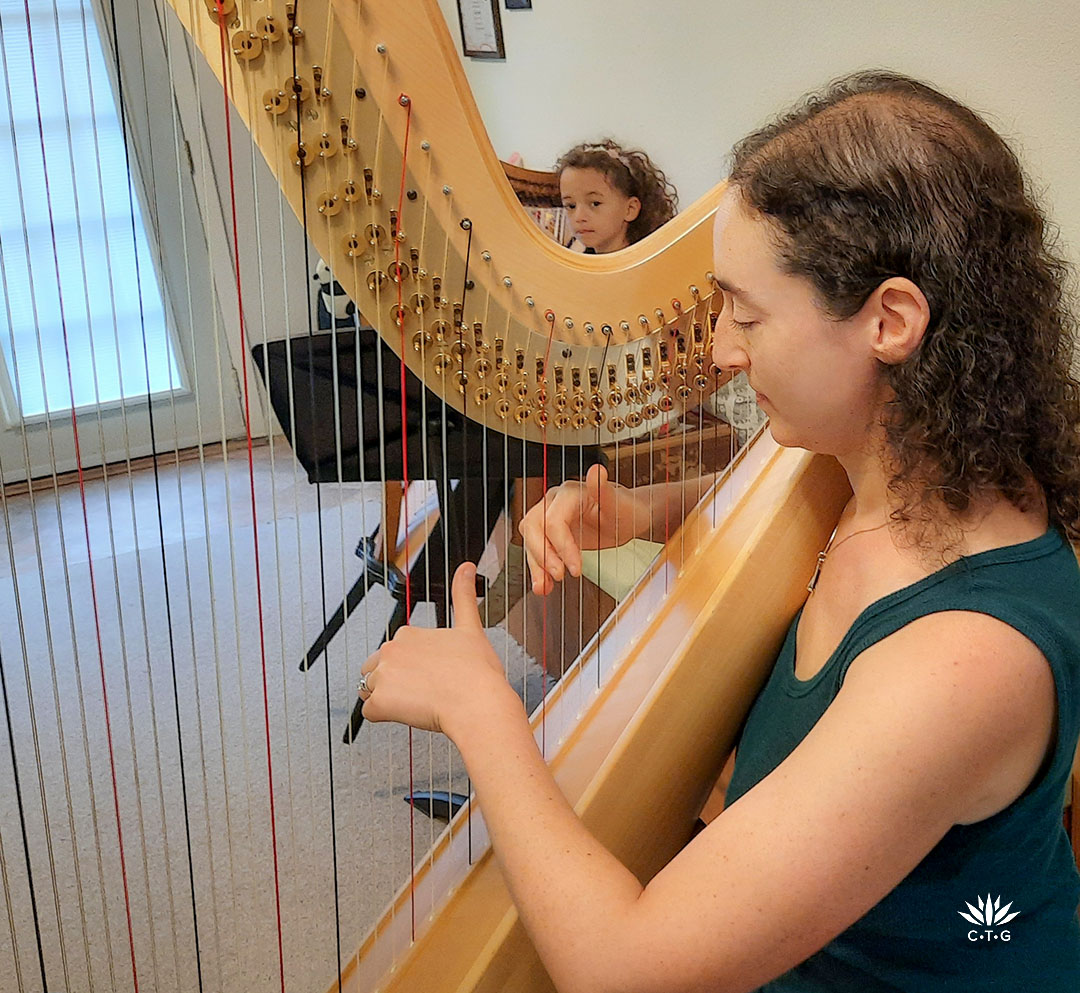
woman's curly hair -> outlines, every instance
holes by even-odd
[[[654,231],[676,215],[678,199],[676,189],[644,151],[633,149],[625,149],[609,137],[597,142],[588,142],[577,145],[564,154],[556,163],[555,170],[560,175],[565,168],[594,169],[602,173],[616,190],[626,196],[639,198],[642,208],[637,217],[627,226],[627,240],[632,244]]]
[[[1073,539],[1080,538],[1080,383],[1069,373],[1078,320],[1065,295],[1069,268],[1056,252],[1053,233],[1028,187],[1014,151],[979,115],[922,82],[886,71],[865,71],[842,78],[735,147],[731,180],[745,203],[771,220],[782,266],[810,281],[825,311],[838,320],[854,316],[882,281],[895,275],[911,279],[927,297],[931,318],[921,345],[908,360],[885,369],[894,394],[884,416],[893,469],[890,488],[900,501],[895,521],[929,523],[939,499],[955,516],[964,513],[978,496],[998,491],[1023,510],[1033,505],[1042,489],[1051,521]]]

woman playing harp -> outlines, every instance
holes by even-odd
[[[1064,268],[1046,245],[1043,216],[1029,196],[1014,153],[976,114],[925,84],[883,72],[844,78],[741,143],[715,229],[715,271],[726,293],[713,351],[718,365],[747,371],[779,442],[837,456],[854,494],[820,559],[808,598],[743,729],[725,810],[645,887],[595,841],[560,796],[534,744],[524,713],[491,654],[476,614],[470,565],[458,570],[453,631],[406,630],[367,662],[361,691],[369,719],[400,721],[449,733],[465,757],[505,878],[546,967],[559,990],[977,990],[1030,988],[1065,993],[1080,984],[1080,882],[1060,820],[1064,788],[1080,732],[1080,574],[1066,539],[1080,537],[1080,390],[1067,371],[1073,318],[1063,300]],[[645,503],[594,471],[585,484],[558,487],[524,521],[527,555],[537,593],[580,570],[580,548],[623,541],[652,525]]]

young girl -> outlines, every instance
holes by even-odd
[[[576,240],[587,254],[602,254],[626,248],[657,229],[677,213],[677,194],[661,170],[653,164],[647,154],[639,150],[626,150],[609,138],[599,142],[579,144],[563,155],[556,165],[563,205],[567,212]]]
[[[644,151],[624,148],[611,139],[575,145],[556,162],[562,201],[575,237],[570,246],[581,245],[585,254],[606,254],[629,246],[666,223],[677,213],[677,191]],[[518,529],[526,507],[536,504],[543,495],[541,476],[514,480],[511,498],[511,538],[502,570],[491,582],[481,612],[487,626],[498,624],[525,593],[525,560]],[[572,636],[559,642],[567,662],[576,656],[599,622],[612,607],[611,599],[604,597],[598,602],[586,605],[583,616],[588,618],[588,630],[580,624],[565,624]],[[572,457],[573,468],[581,474],[603,459],[597,446],[584,446]],[[540,642],[535,630],[526,639],[531,645]],[[550,457],[551,466],[561,466],[561,455]],[[561,662],[551,667],[561,672]]]
[[[1075,321],[1063,299],[1066,267],[1047,247],[1044,218],[1028,193],[1015,154],[976,114],[921,82],[883,72],[844,78],[739,144],[715,229],[715,271],[726,293],[713,351],[718,365],[746,371],[778,442],[836,456],[855,494],[840,518],[815,585],[741,734],[725,810],[645,887],[597,844],[558,794],[475,617],[468,565],[457,575],[456,627],[448,632],[410,629],[364,664],[368,716],[444,730],[456,742],[468,766],[503,872],[542,959],[559,990],[982,991],[1073,993],[1080,987],[1080,881],[1061,822],[1064,791],[1080,732],[1080,571],[1066,539],[1080,537],[1080,387],[1067,371]],[[607,482],[597,467],[585,484],[563,484],[525,522],[526,545],[537,592],[580,569],[580,548],[630,536],[614,533],[613,514],[645,531],[650,508]]]

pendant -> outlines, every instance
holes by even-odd
[[[813,594],[816,586],[824,563],[827,555],[827,550],[819,552],[813,574],[807,586],[807,590],[809,594]]]

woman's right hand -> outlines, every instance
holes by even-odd
[[[607,469],[595,463],[589,469],[584,481],[568,481],[549,490],[542,501],[531,508],[519,524],[534,592],[546,596],[565,575],[580,576],[582,567],[581,549],[596,549],[616,546],[650,531],[652,515],[649,502],[631,490],[608,481]]]

